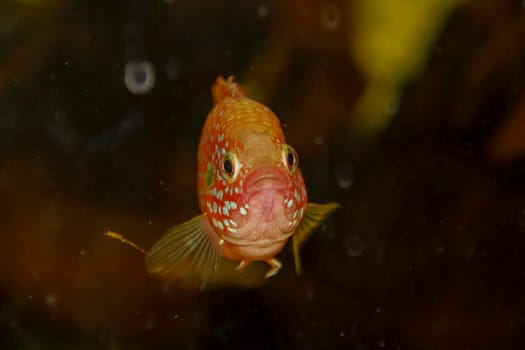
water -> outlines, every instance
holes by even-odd
[[[468,2],[449,17],[445,29],[428,48],[428,59],[417,78],[401,87],[392,103],[374,105],[379,112],[389,114],[389,122],[372,135],[353,128],[355,104],[368,83],[348,52],[355,39],[353,12],[362,2],[204,1],[112,2],[74,1],[2,1],[0,7],[0,349],[379,349],[519,349],[523,346],[525,217],[524,145],[523,139],[525,23],[520,8],[500,1]],[[147,250],[170,227],[198,214],[196,183],[196,151],[203,122],[212,105],[210,87],[217,76],[234,74],[252,96],[270,107],[280,117],[288,141],[297,151],[311,202],[337,201],[341,206],[301,248],[302,274],[296,276],[290,245],[279,254],[283,269],[267,281],[254,278],[265,271],[264,263],[253,263],[243,272],[230,275],[234,282],[200,291],[172,280],[161,281],[145,272],[143,254],[102,235],[113,229]],[[396,20],[407,21],[415,16],[392,8]],[[391,63],[381,60],[378,67],[392,67]],[[431,18],[418,18],[428,24]]]

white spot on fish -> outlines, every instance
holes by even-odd
[[[244,216],[247,215],[247,212],[245,208],[243,207],[241,207],[239,211],[240,211],[240,214]]]
[[[223,196],[223,191],[222,190],[218,192],[217,196],[219,200],[222,200]]]
[[[227,207],[225,206],[224,205],[223,210],[224,215],[229,216],[229,211]]]
[[[228,203],[230,203],[230,207],[235,210],[236,208],[237,210],[237,203],[232,201],[230,202]]]
[[[298,214],[298,210],[295,210],[292,216],[293,220],[294,219],[296,218]]]
[[[300,202],[300,199],[299,194],[296,188],[294,191],[294,195],[297,201]]]
[[[225,147],[228,148],[229,146],[229,141],[226,141],[225,143]]]
[[[219,206],[218,209],[219,214],[223,215],[221,214],[223,214],[222,211],[222,207]]]
[[[208,202],[206,203],[209,211],[211,212],[212,210],[211,204]]]
[[[224,155],[226,152],[225,148],[224,147],[221,149],[221,153]]]
[[[224,229],[224,227],[222,223],[223,222],[217,221],[216,220],[217,226],[218,228],[222,230]]]
[[[230,225],[229,221],[227,220],[229,219],[224,219],[223,222],[226,227],[229,227]]]
[[[238,194],[239,194],[239,188],[237,187],[235,187],[235,193]]]
[[[213,209],[212,211],[214,214],[217,213],[217,203],[215,202],[213,202]]]
[[[235,221],[230,219],[229,221],[232,226],[237,227],[238,226],[236,222]]]
[[[293,200],[289,200],[287,206],[289,208],[291,208],[293,204]]]
[[[227,228],[230,232],[235,233],[237,230],[236,229],[231,227],[227,227]]]

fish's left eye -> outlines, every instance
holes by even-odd
[[[292,173],[297,169],[298,163],[298,156],[296,151],[290,146],[286,144],[286,145],[283,146],[283,160],[288,169],[290,173]]]

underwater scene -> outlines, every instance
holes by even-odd
[[[0,0],[0,350],[94,349],[125,350],[156,349],[440,349],[525,349],[525,0],[230,0]]]

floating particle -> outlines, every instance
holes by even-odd
[[[339,187],[343,188],[344,189],[351,187],[353,183],[354,173],[353,167],[350,164],[346,163],[341,163],[337,165],[336,166],[334,172],[334,176]]]
[[[55,307],[57,303],[57,297],[53,294],[47,294],[45,297],[45,301],[47,305],[51,307]]]
[[[386,111],[387,115],[392,116],[396,114],[398,112],[400,104],[399,97],[397,96],[393,96],[388,102],[385,107],[385,113]]]
[[[322,145],[324,142],[324,138],[322,137],[315,137],[313,141],[314,144],[318,146]]]
[[[344,239],[343,244],[347,254],[352,257],[356,257],[361,256],[365,249],[365,245],[363,242],[359,237],[353,236],[349,236]]]
[[[128,89],[132,94],[141,95],[148,93],[152,89],[155,84],[155,70],[153,65],[148,61],[136,62],[138,61],[132,61],[127,63],[124,68],[124,76],[125,84]]]
[[[335,30],[340,26],[341,22],[341,12],[338,5],[332,3],[324,6],[321,10],[320,14],[321,18],[321,22],[325,28],[331,30]]]
[[[149,331],[150,331],[155,328],[156,324],[156,320],[154,316],[150,316],[152,317],[147,318],[145,322],[144,323],[144,330]]]
[[[174,80],[178,79],[181,75],[181,67],[179,61],[174,57],[170,57],[167,61],[165,65],[165,73],[168,78],[172,80]]]
[[[264,4],[260,4],[258,8],[258,16],[261,18],[266,18],[269,12],[269,11],[268,7]]]

